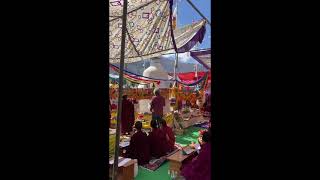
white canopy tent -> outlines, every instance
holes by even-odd
[[[189,51],[197,42],[202,42],[204,37],[206,20],[201,20],[197,22],[175,30],[172,27],[172,4],[171,6],[172,0],[144,0],[143,2],[135,0],[128,0],[128,7],[126,32],[125,57],[125,63],[130,63],[161,56],[161,55],[166,54],[179,52],[180,53]],[[113,2],[109,2],[110,13],[109,22],[109,53],[109,63],[119,63],[120,61],[121,46],[122,14],[122,6],[120,0],[110,0]]]
[[[119,86],[118,111],[117,116],[116,142],[113,173],[113,180],[117,179],[118,159],[119,155],[120,123],[122,107],[121,97],[123,92],[123,75],[124,63],[129,63],[160,56],[160,55],[172,53],[181,53],[189,51],[197,42],[202,42],[205,32],[205,26],[206,20],[202,20],[198,22],[173,31],[172,22],[172,10],[173,0],[109,0],[109,63],[120,63]],[[189,0],[188,2],[192,5],[195,10],[196,8]]]
[[[211,69],[211,49],[205,49],[203,50],[198,50],[190,51],[190,55],[195,59],[201,64],[209,70]]]

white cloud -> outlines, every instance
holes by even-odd
[[[175,56],[175,54],[169,54],[167,55],[162,55],[162,57],[170,60],[174,60]]]
[[[192,61],[190,60],[194,60],[193,59],[188,52],[187,53],[183,53],[179,54],[179,61],[184,62],[186,63]]]
[[[184,63],[189,63],[194,64],[199,63],[196,60],[191,57],[189,52],[185,52],[187,53],[181,53],[178,55],[179,57],[178,61]],[[163,55],[164,58],[171,60],[175,60],[175,54],[171,54],[167,55]]]

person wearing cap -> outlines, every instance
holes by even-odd
[[[137,121],[134,127],[136,131],[131,138],[129,147],[127,153],[129,158],[136,159],[138,160],[138,164],[141,165],[147,164],[149,162],[150,158],[150,148],[148,140],[148,137],[146,133],[142,131],[142,123],[141,121]]]
[[[160,91],[159,89],[155,89],[154,91],[154,95],[156,95],[152,97],[150,105],[150,110],[152,113],[152,119],[156,121],[158,128],[161,121],[163,116],[163,109],[165,105],[165,99],[162,95],[161,97]]]

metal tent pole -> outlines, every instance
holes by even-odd
[[[174,79],[176,82],[177,78],[177,74],[178,60],[179,59],[178,56],[178,52],[176,52],[175,60],[174,75]],[[176,29],[178,26],[178,0],[176,0]],[[178,84],[176,83],[175,83],[176,85]]]
[[[210,26],[211,26],[211,24],[209,20],[201,13],[193,3],[189,0],[186,1],[198,12],[198,13],[201,17],[205,19]]]
[[[119,89],[118,106],[117,121],[116,132],[115,151],[114,161],[113,170],[113,180],[117,180],[117,176],[119,152],[120,129],[121,124],[122,104],[123,84],[123,73],[124,65],[125,45],[126,28],[127,20],[127,10],[128,0],[123,0],[124,4],[123,5],[122,27],[121,46],[120,65],[119,84]]]
[[[173,89],[174,89],[178,86],[177,81],[177,75],[178,59],[178,52],[176,52],[175,56],[174,71],[174,84]],[[176,18],[175,16],[176,20],[176,29],[178,26],[178,0],[176,0]],[[173,130],[175,130],[175,123],[174,110],[173,113]],[[174,108],[175,109],[178,105],[178,100],[176,95],[175,100],[176,98],[176,104]],[[177,129],[179,128],[177,127],[176,127]]]
[[[174,79],[176,82],[177,78],[177,74],[178,60],[178,53],[176,53],[175,57],[174,70]]]

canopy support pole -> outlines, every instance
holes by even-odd
[[[186,1],[194,8],[192,9],[195,9],[201,17],[205,19],[210,26],[211,26],[211,24],[209,20],[201,13],[193,3],[189,0]]]
[[[177,80],[177,74],[176,70],[177,72],[178,62],[178,52],[176,52],[175,57],[174,72],[174,77],[175,83]],[[176,29],[178,26],[178,1],[176,1]],[[174,84],[177,86],[177,83]]]
[[[127,15],[127,10],[128,0],[124,0],[123,8],[122,25],[121,45],[120,65],[119,84],[119,88],[118,107],[117,117],[116,132],[115,151],[114,161],[113,168],[113,175],[112,179],[115,180],[117,180],[118,172],[118,167],[119,151],[120,131],[121,122],[122,106],[123,85],[123,72],[124,68],[125,42],[126,33]]]
[[[175,56],[174,69],[174,80],[177,81],[177,74],[178,60],[178,53],[176,53]]]
[[[175,88],[178,87],[177,80],[177,75],[178,59],[178,52],[176,52],[175,55],[174,71],[174,82],[173,89],[177,89]],[[176,29],[178,26],[178,1],[176,1]],[[175,127],[175,120],[176,122],[175,118],[174,111],[172,111],[173,120],[173,124],[172,129],[173,127],[173,132],[176,128],[178,129],[179,127]],[[175,95],[176,103],[173,109],[179,109],[177,108],[178,106],[178,102],[177,95]]]

